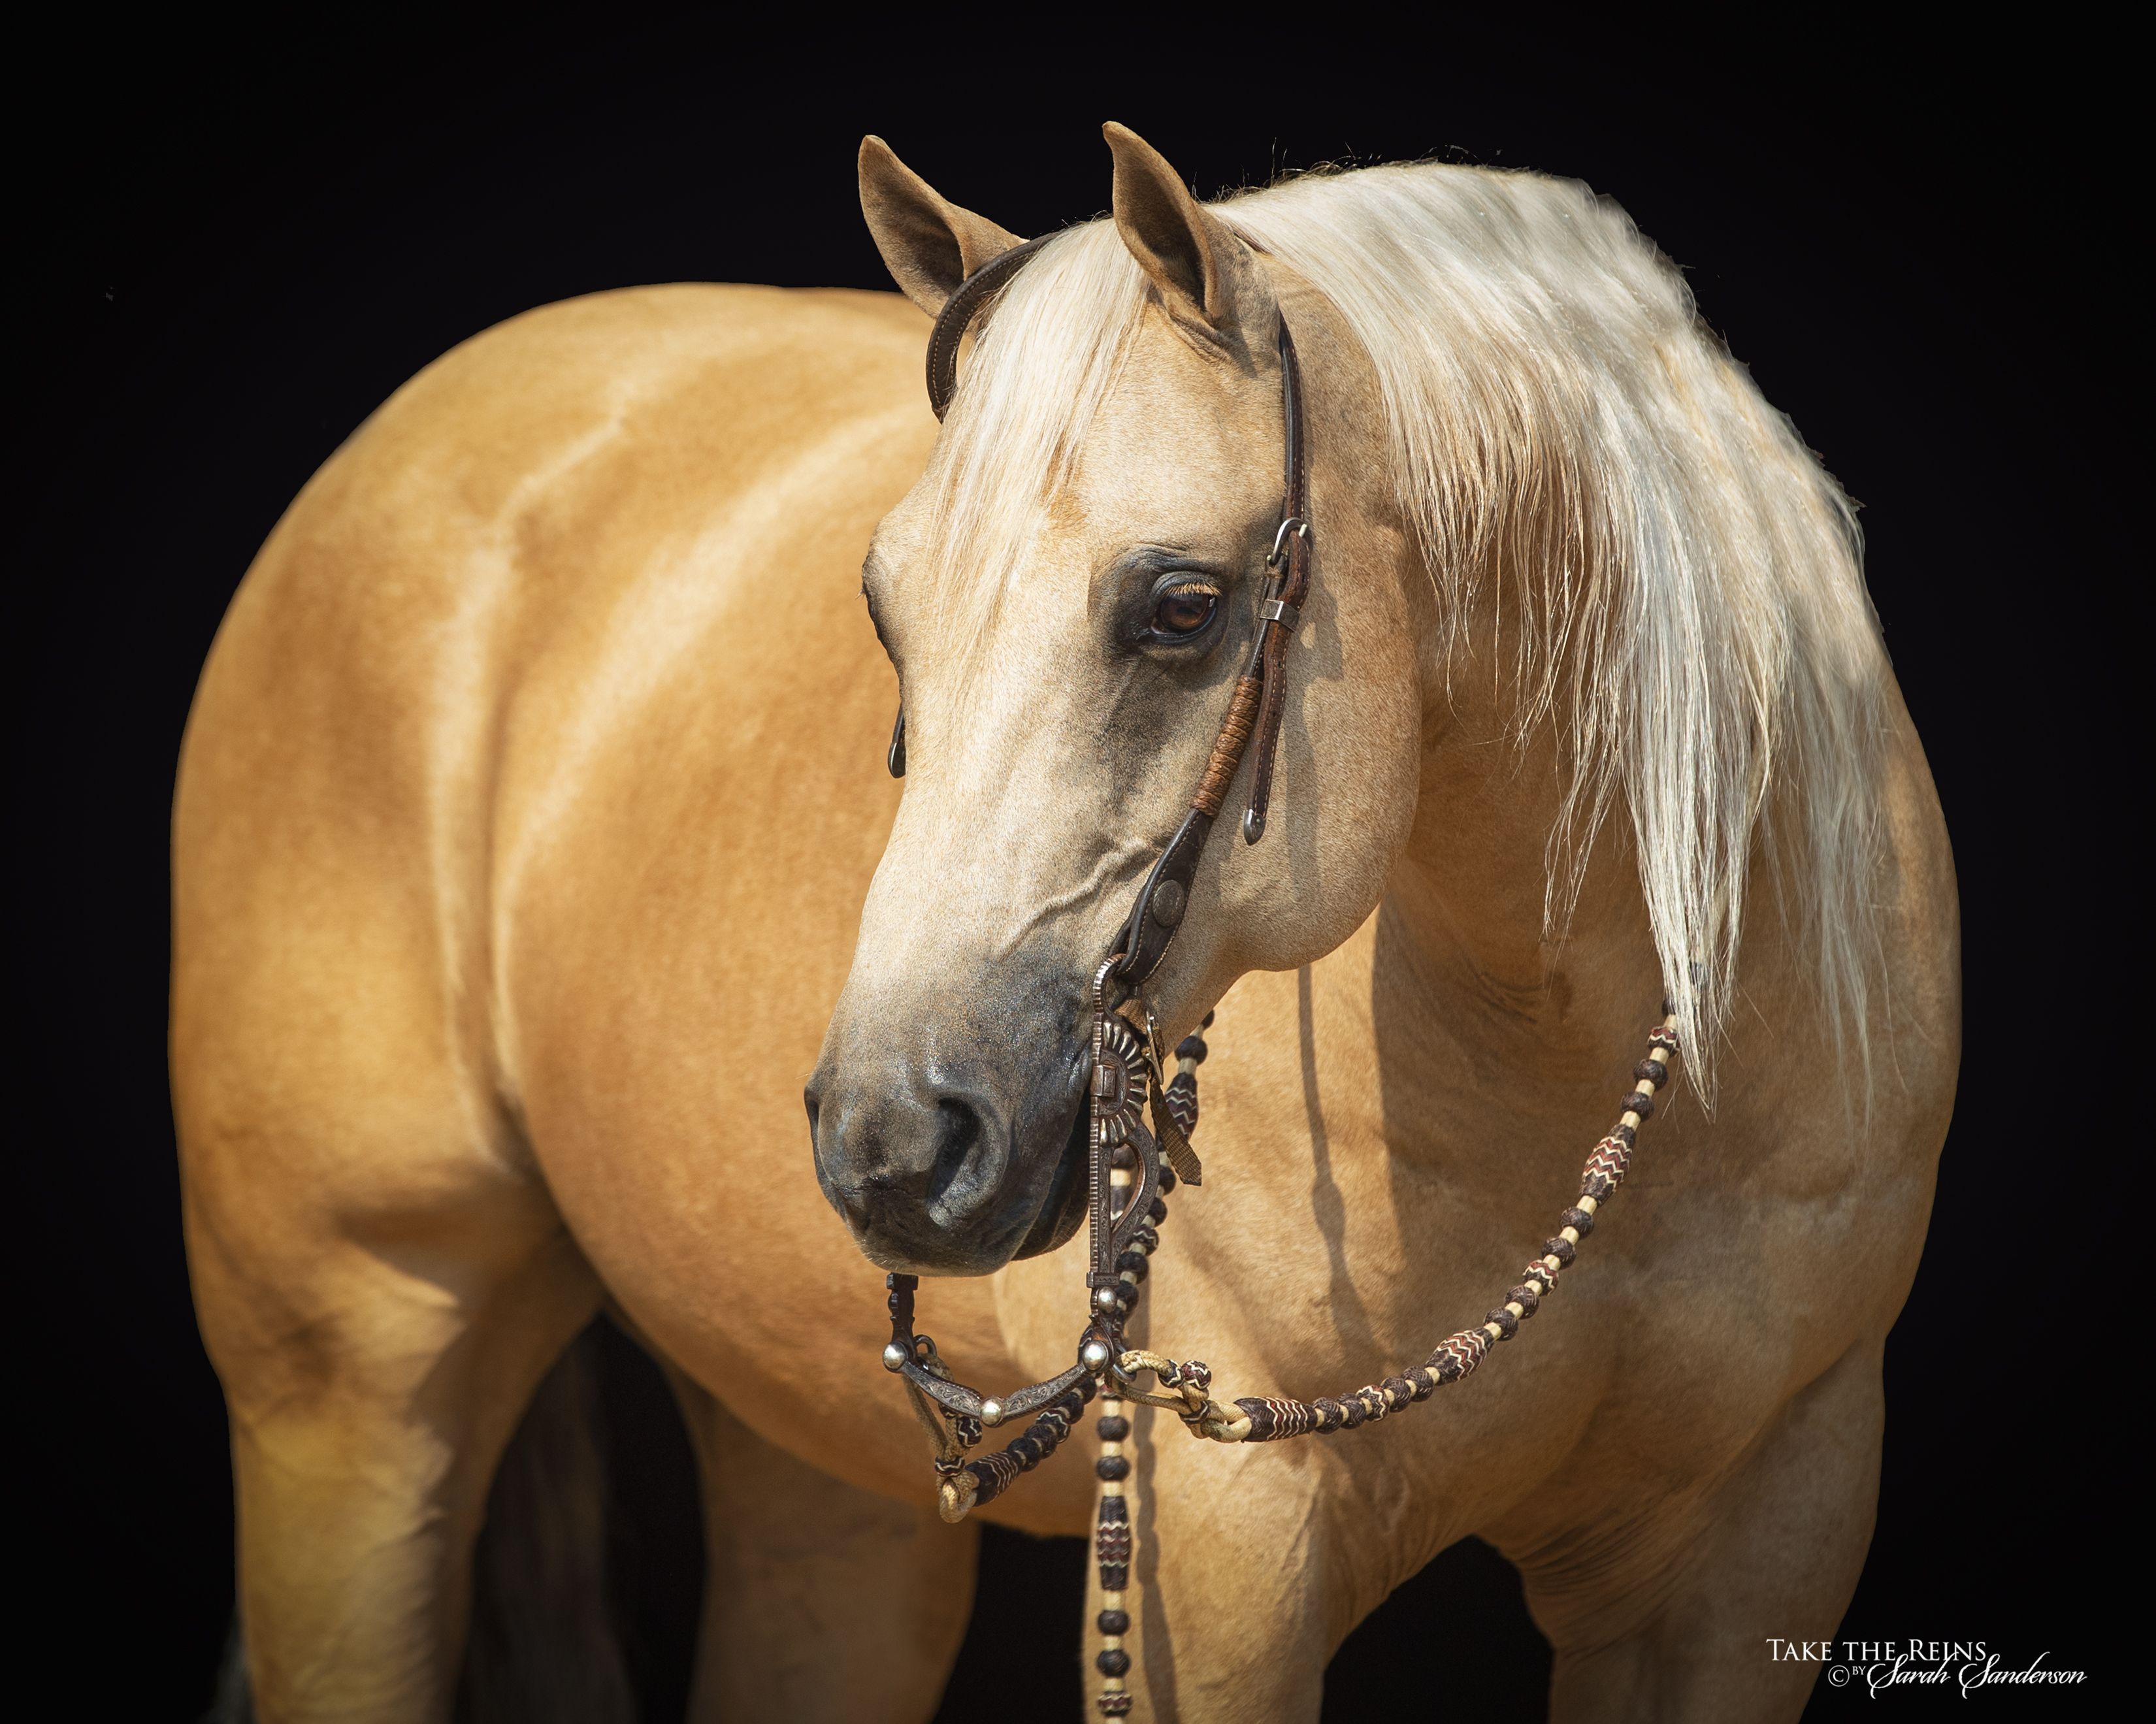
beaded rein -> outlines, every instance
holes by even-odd
[[[1158,1034],[1149,1011],[1133,1022],[1134,1001],[1111,1011],[1105,1000],[1114,959],[1095,976],[1089,1146],[1091,1316],[1070,1369],[1000,1399],[984,1398],[951,1379],[930,1337],[913,1331],[916,1277],[896,1273],[886,1277],[892,1333],[883,1362],[904,1378],[916,1413],[934,1443],[939,1513],[954,1523],[1056,1452],[1087,1403],[1100,1396],[1095,1554],[1103,1598],[1094,1624],[1103,1642],[1094,1663],[1104,1682],[1096,1704],[1103,1716],[1125,1716],[1132,1706],[1125,1597],[1133,1553],[1132,1525],[1124,1486],[1131,1471],[1127,1399],[1173,1411],[1195,1435],[1224,1443],[1265,1442],[1355,1429],[1379,1420],[1471,1374],[1496,1344],[1512,1339],[1550,1294],[1630,1168],[1640,1126],[1650,1116],[1681,1047],[1674,1011],[1653,1031],[1615,1126],[1595,1145],[1583,1169],[1580,1195],[1499,1304],[1479,1324],[1446,1336],[1421,1363],[1337,1398],[1242,1397],[1226,1408],[1212,1398],[1210,1367],[1123,1345],[1167,1210],[1166,1196],[1179,1183],[1202,1183],[1201,1167],[1189,1142],[1199,1117],[1196,1076],[1214,1014],[1175,1047],[1176,1075],[1164,1083]],[[1020,1436],[997,1452],[968,1459],[987,1430],[1030,1411],[1036,1414]],[[1150,1374],[1164,1393],[1141,1389],[1137,1378]],[[1142,1118],[1149,1101],[1155,1131],[1148,1133]]]

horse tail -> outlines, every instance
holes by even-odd
[[[456,1724],[635,1724],[638,1708],[608,1593],[606,1553],[606,1485],[598,1385],[598,1339],[596,1322],[572,1342],[541,1383],[497,1468],[474,1555],[470,1622],[455,1706]],[[255,1724],[244,1644],[236,1617],[205,1724]]]
[[[606,1475],[599,1383],[599,1330],[595,1321],[563,1352],[536,1393],[496,1470],[473,1563],[473,1606],[457,1708],[458,1724],[632,1724],[639,1711],[608,1586]]]
[[[213,1696],[208,1711],[203,1716],[200,1724],[257,1724],[248,1675],[244,1647],[239,1616],[235,1609],[220,1661]]]

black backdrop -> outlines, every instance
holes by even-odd
[[[2141,799],[2122,764],[2130,686],[2123,653],[2145,561],[2125,532],[2126,259],[2142,244],[2112,115],[2124,96],[2061,33],[1990,47],[1881,38],[1846,18],[1654,40],[1539,12],[1518,24],[1453,20],[1416,35],[1179,36],[1107,16],[1042,15],[1035,59],[927,56],[907,37],[748,38],[714,20],[49,38],[18,62],[13,234],[33,300],[16,327],[18,548],[10,566],[18,864],[14,1424],[32,1446],[14,1480],[35,1536],[41,1653],[74,1675],[85,1715],[185,1718],[205,1702],[229,1608],[231,1552],[222,1414],[186,1296],[163,1060],[166,811],[192,683],[234,583],[300,483],[383,397],[454,342],[534,304],[625,284],[695,279],[884,286],[853,198],[853,150],[874,129],[948,194],[1026,233],[1099,211],[1109,190],[1101,120],[1134,124],[1206,193],[1318,162],[1439,156],[1575,174],[1618,200],[1689,274],[1705,314],[1865,506],[1871,585],[1956,839],[1967,928],[1965,1077],[1922,1270],[1888,1351],[1889,1418],[1879,1532],[1845,1635],[1977,1639],[2106,1675],[2080,1604],[2123,1578],[2128,1541],[2102,1538],[2133,1373],[2096,1369],[2095,1326],[2132,1311],[2130,1173],[2101,1116],[2117,1066],[2112,986],[2137,926],[2114,823]],[[619,1515],[613,1558],[653,1716],[678,1712],[698,1561],[685,1451],[649,1367],[618,1338],[606,1347]],[[1538,1716],[1548,1659],[1503,1563],[1471,1544],[1442,1558],[1352,1639],[1334,1668],[1327,1716],[1389,1691],[1406,1661],[1459,1669],[1461,1711]],[[1079,1547],[992,1536],[981,1603],[946,1716],[979,1717],[1016,1692],[1074,1693]],[[1029,1615],[1020,1579],[1058,1601]]]

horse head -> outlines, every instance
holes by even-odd
[[[1189,811],[1255,637],[1283,515],[1282,321],[1300,352],[1316,581],[1293,626],[1269,836],[1248,842],[1238,823],[1254,766],[1244,760],[1217,833],[1170,907],[1173,938],[1143,991],[1165,1034],[1188,1027],[1246,970],[1298,967],[1338,945],[1370,912],[1414,817],[1423,724],[1420,650],[1428,596],[1386,482],[1385,418],[1368,362],[1325,299],[1190,195],[1169,165],[1134,134],[1112,125],[1113,216],[1056,234],[993,300],[927,472],[877,531],[864,571],[864,596],[901,684],[905,795],[862,914],[857,951],[807,1092],[819,1183],[870,1259],[891,1270],[979,1275],[1063,1243],[1084,1215],[1090,980],[1120,947],[1135,894]],[[861,203],[898,285],[933,316],[968,277],[1019,242],[994,223],[948,203],[873,138],[861,149]]]

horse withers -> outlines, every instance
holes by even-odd
[[[264,1718],[446,1717],[454,1706],[489,1481],[540,1379],[602,1305],[665,1364],[701,1455],[710,1549],[697,1716],[927,1716],[942,1690],[970,1606],[974,1532],[937,1517],[919,1430],[884,1370],[881,1268],[923,1273],[923,1318],[965,1381],[1015,1384],[1067,1367],[1079,1309],[1088,983],[1199,777],[1250,642],[1282,500],[1278,324],[1301,355],[1317,576],[1296,623],[1268,835],[1214,839],[1146,1000],[1172,1039],[1209,1009],[1205,1187],[1181,1199],[1147,1288],[1147,1337],[1245,1392],[1311,1396],[1392,1371],[1478,1313],[1547,1230],[1666,994],[1687,1060],[1592,1252],[1517,1342],[1413,1416],[1317,1444],[1219,1447],[1142,1418],[1132,1677],[1140,1716],[1312,1718],[1332,1650],[1395,1584],[1470,1532],[1511,1557],[1555,1654],[1555,1718],[1795,1716],[1810,1683],[1763,1641],[1831,1634],[1864,1559],[1877,1485],[1881,1345],[1915,1271],[1958,1062],[1957,916],[1949,850],[1922,753],[1880,647],[1840,493],[1697,320],[1681,281],[1613,208],[1567,182],[1432,165],[1309,177],[1204,207],[1140,139],[1112,126],[1113,216],[1055,235],[993,302],[940,434],[919,384],[927,312],[1018,239],[864,146],[862,204],[905,298],[713,286],[632,290],[541,310],[469,341],[398,393],[315,477],[263,549],[220,632],[189,723],[175,818],[174,1072],[198,1307],[232,1414],[244,1624],[255,1707]],[[1038,1533],[1085,1532],[1093,1481],[1066,1458],[979,1511]],[[902,697],[906,777],[884,770]]]

